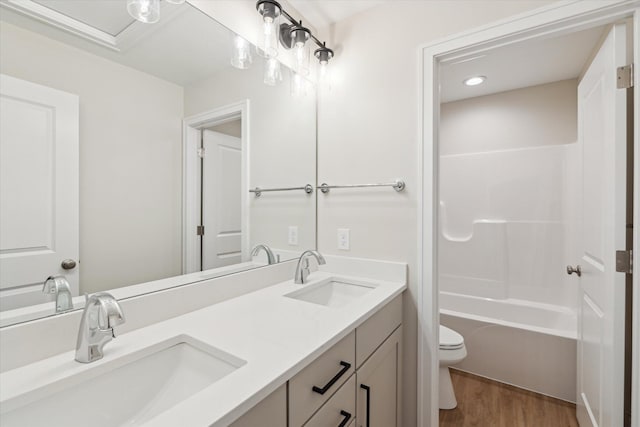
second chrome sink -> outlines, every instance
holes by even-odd
[[[330,280],[330,281],[313,284],[285,295],[285,297],[291,298],[329,307],[341,307],[359,298],[374,289],[375,285],[355,283],[349,283],[337,280]]]
[[[10,403],[11,409],[4,405],[0,414],[3,426],[91,426],[101,427],[124,426],[135,426],[146,422],[216,382],[247,362],[198,341],[188,336],[182,335],[139,352],[138,356],[122,364],[116,359],[65,379],[50,386],[16,398]]]

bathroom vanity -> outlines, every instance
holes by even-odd
[[[90,418],[93,425],[213,426],[366,426],[368,419],[381,420],[382,425],[400,425],[400,398],[402,293],[406,287],[406,264],[327,257],[327,266],[310,274],[308,284],[298,285],[291,279],[119,335],[105,349],[103,359],[85,364],[75,362],[72,350],[3,372],[0,376],[0,415],[3,425],[49,425],[52,416],[66,426],[83,425]],[[124,300],[123,309],[127,317],[129,308]],[[45,318],[40,323],[53,321]]]
[[[288,412],[289,425],[322,426],[351,426],[357,419],[358,425],[368,425],[367,420],[375,419],[380,425],[401,426],[400,401],[401,344],[402,336],[401,326],[402,306],[401,296],[398,296],[311,363],[282,386],[231,425],[235,427],[248,427],[260,425],[267,427],[286,426]]]

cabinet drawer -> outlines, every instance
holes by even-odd
[[[237,420],[230,425],[232,427],[254,427],[258,426],[265,427],[287,427],[287,404],[286,383],[257,404]]]
[[[334,427],[351,425],[355,417],[356,412],[355,393],[355,389],[356,379],[354,374],[350,378],[305,425],[305,427]]]
[[[298,427],[303,425],[311,416],[317,410],[343,385],[355,370],[355,330],[324,353],[289,381],[289,415],[290,427]]]
[[[402,322],[402,293],[381,309],[356,329],[356,367],[359,368],[370,356]]]

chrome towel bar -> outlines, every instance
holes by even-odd
[[[255,197],[260,197],[263,192],[268,192],[287,191],[304,190],[307,195],[313,193],[313,186],[310,184],[308,184],[303,187],[295,187],[273,188],[269,188],[265,189],[257,187],[248,191],[251,193],[255,193]]]
[[[396,180],[395,182],[391,183],[360,184],[342,185],[329,185],[325,183],[321,184],[318,188],[322,193],[327,194],[330,189],[349,188],[357,188],[380,187],[390,187],[394,188],[398,193],[404,190],[406,186],[404,181],[400,180]]]

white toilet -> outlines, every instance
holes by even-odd
[[[440,324],[439,332],[439,409],[454,409],[457,404],[448,367],[460,362],[465,358],[467,354],[462,335]]]

